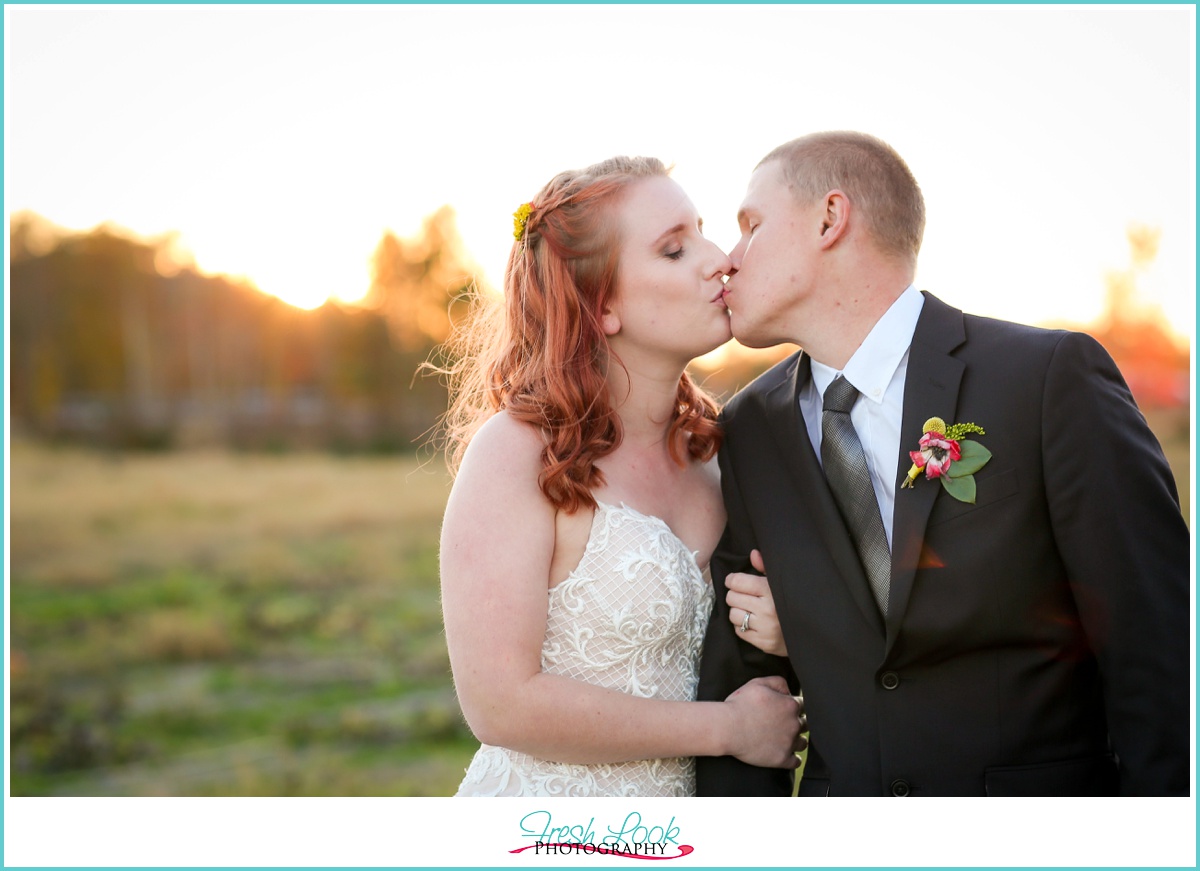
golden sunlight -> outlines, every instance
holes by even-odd
[[[327,239],[320,249],[295,252],[264,251],[246,252],[246,258],[226,256],[217,261],[210,258],[200,258],[200,267],[206,271],[226,272],[217,263],[238,262],[245,264],[239,271],[247,281],[264,293],[274,296],[297,308],[308,310],[318,308],[330,299],[351,302],[360,301],[369,289],[370,279],[368,258],[369,249],[355,251],[353,247],[337,245]]]

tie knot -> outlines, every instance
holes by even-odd
[[[844,413],[849,413],[860,393],[843,375],[838,375],[827,388],[823,398],[823,410]]]

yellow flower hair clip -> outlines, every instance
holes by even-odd
[[[513,235],[516,240],[520,241],[523,237],[527,221],[533,210],[532,203],[527,202],[521,205],[513,214]]]

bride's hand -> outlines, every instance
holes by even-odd
[[[766,578],[760,574],[730,573],[725,580],[727,590],[726,601],[729,606],[729,618],[742,639],[767,653],[787,657],[787,652],[773,598]],[[750,553],[751,563],[758,572],[766,572],[760,551],[756,549]]]
[[[794,769],[799,766],[799,758],[794,754],[808,743],[799,735],[803,725],[800,705],[790,694],[787,683],[781,676],[754,678],[732,693],[725,701],[734,714],[732,726],[733,744],[730,754],[749,764],[764,767]]]

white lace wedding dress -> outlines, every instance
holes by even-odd
[[[690,701],[695,699],[701,646],[713,601],[713,588],[700,572],[694,556],[662,520],[625,507],[600,504],[595,512],[585,553],[578,566],[566,579],[549,590],[547,631],[541,654],[542,670],[643,697]],[[695,794],[694,758],[687,757],[586,765],[549,761],[499,747],[484,744],[473,758],[457,796],[687,796]]]

